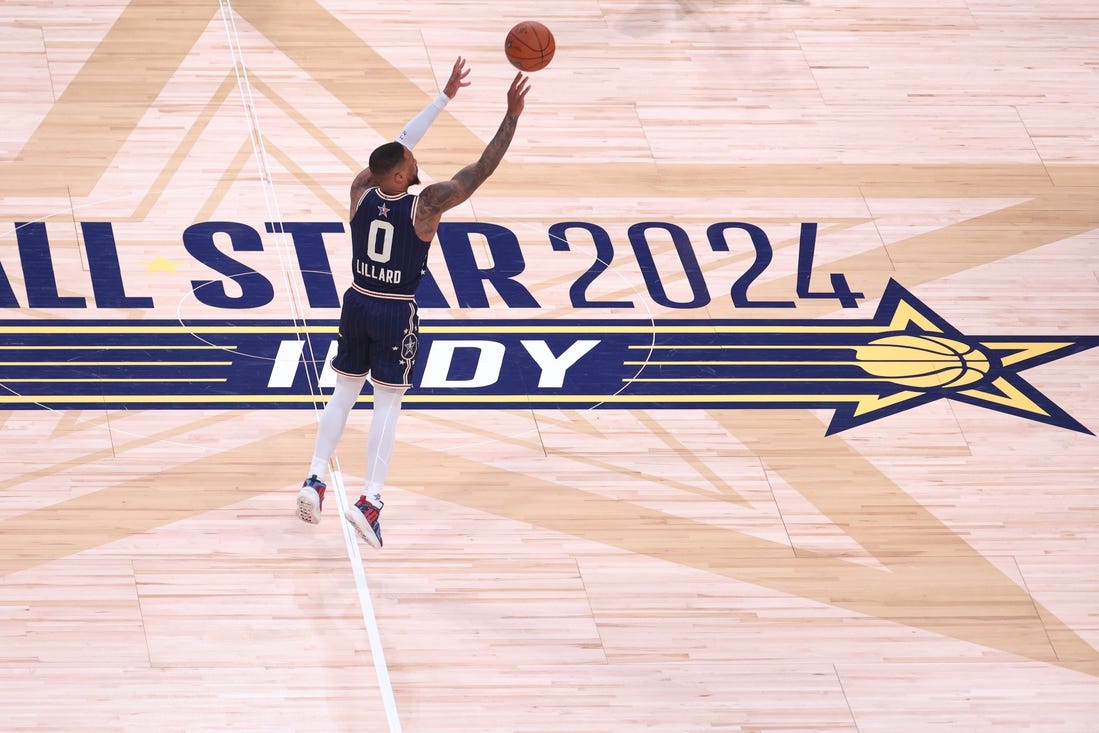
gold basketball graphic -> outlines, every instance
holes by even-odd
[[[988,356],[975,347],[960,341],[933,334],[894,334],[877,339],[856,349],[856,364],[868,374],[888,379],[896,384],[923,389],[965,386],[979,381],[988,374],[990,367]]]

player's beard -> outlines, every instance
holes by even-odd
[[[420,185],[421,182],[418,173],[418,168],[410,182],[410,186]]]

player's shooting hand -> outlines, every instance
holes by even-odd
[[[448,98],[453,99],[461,87],[469,86],[472,83],[464,80],[471,70],[465,66],[466,62],[465,59],[459,56],[455,62],[448,80],[443,90]]]
[[[507,97],[508,105],[508,115],[516,118],[520,116],[524,109],[525,103],[525,97],[530,88],[528,76],[524,76],[522,72],[518,72],[508,91]]]

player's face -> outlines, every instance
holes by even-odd
[[[418,163],[410,151],[406,151],[406,176],[409,181],[409,186],[420,185],[420,180],[418,176]]]

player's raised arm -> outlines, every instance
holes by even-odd
[[[466,62],[464,58],[458,57],[454,64],[449,78],[442,92],[407,124],[396,139],[411,150],[422,138],[427,130],[450,100],[454,98],[460,88],[471,84],[466,79],[471,70],[466,67]]]
[[[526,94],[529,90],[529,79],[521,72],[516,75],[507,93],[507,111],[496,133],[476,162],[461,169],[450,180],[429,185],[420,193],[415,222],[416,235],[425,241],[430,241],[434,236],[443,213],[467,200],[480,185],[495,171],[511,143],[519,117],[524,110]]]
[[[459,56],[454,63],[449,77],[442,92],[407,123],[396,140],[411,150],[421,139],[449,101],[455,97],[460,88],[471,85],[466,79],[470,72],[463,57]],[[350,218],[354,217],[356,207],[364,192],[374,184],[374,179],[368,166],[357,174],[350,187]]]

